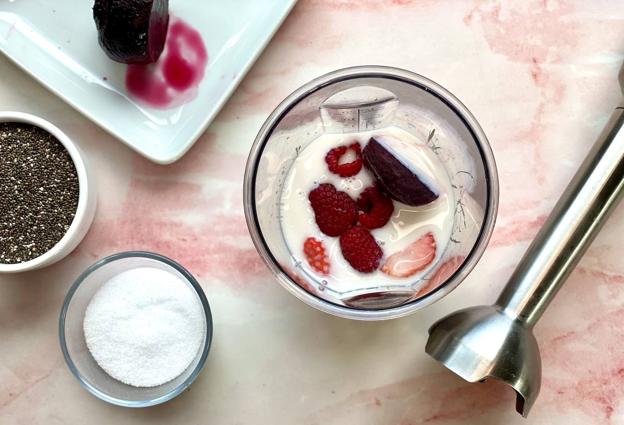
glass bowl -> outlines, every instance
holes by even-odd
[[[152,406],[165,402],[177,396],[189,386],[197,377],[204,365],[209,352],[212,336],[212,318],[210,308],[205,295],[199,284],[191,274],[177,263],[163,256],[147,252],[123,252],[101,259],[82,273],[70,289],[65,299],[60,316],[59,331],[61,349],[68,367],[83,387],[100,399],[116,405],[136,408]],[[86,308],[93,296],[101,286],[114,276],[120,273],[138,267],[151,267],[161,269],[176,275],[195,291],[205,313],[205,333],[203,342],[195,358],[186,370],[179,376],[171,381],[156,387],[135,387],[127,385],[109,376],[96,362],[91,355],[86,345],[83,329],[83,322]]]
[[[363,66],[338,70],[311,81],[287,97],[270,115],[258,133],[250,152],[244,177],[244,201],[246,220],[253,241],[262,258],[283,286],[302,301],[324,312],[351,319],[378,320],[403,316],[432,303],[449,293],[469,274],[483,253],[493,230],[498,206],[498,181],[495,163],[487,138],[474,117],[458,99],[438,84],[420,75],[401,69],[377,66]],[[376,131],[389,127],[397,127],[422,141],[441,163],[449,178],[454,208],[450,240],[433,267],[415,281],[403,280],[391,285],[387,283],[342,291],[311,274],[300,256],[291,253],[285,240],[281,222],[282,190],[292,164],[302,150],[323,133],[354,133]]]

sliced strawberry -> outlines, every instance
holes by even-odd
[[[381,268],[382,272],[394,277],[402,278],[411,276],[424,269],[434,260],[436,253],[436,244],[433,234],[429,232],[402,250],[391,255],[388,258]]]
[[[359,173],[362,168],[363,162],[361,152],[361,147],[359,143],[355,142],[350,145],[345,145],[334,148],[329,151],[326,156],[325,159],[329,169],[333,173],[339,175],[342,177],[351,177]],[[340,163],[341,158],[346,154],[350,148],[355,153],[356,157],[352,162],[344,163]]]
[[[416,297],[421,297],[431,292],[437,288],[455,273],[463,263],[466,257],[461,256],[455,256],[446,261],[437,268],[429,280],[428,283],[417,292]]]
[[[330,263],[323,242],[313,237],[308,237],[304,243],[304,253],[308,263],[314,270],[323,275],[328,275],[330,270]]]
[[[291,274],[290,276],[295,283],[308,292],[314,294],[318,293],[317,292],[314,287],[303,278],[300,276],[296,274]]]
[[[360,195],[357,201],[357,205],[360,211],[358,219],[361,225],[369,229],[374,229],[382,227],[389,221],[394,211],[393,201],[383,193],[379,189],[377,186],[372,186],[365,189]]]

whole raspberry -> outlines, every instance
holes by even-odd
[[[314,270],[323,275],[329,275],[330,264],[323,242],[313,237],[308,237],[304,243],[304,253],[308,263]]]
[[[394,210],[394,206],[392,200],[379,190],[377,186],[372,186],[365,189],[360,195],[357,201],[357,205],[360,211],[358,219],[361,225],[369,229],[374,229],[382,227],[388,222]]]
[[[342,177],[352,177],[359,173],[362,167],[363,163],[361,152],[361,147],[359,143],[355,142],[348,146],[344,145],[331,149],[326,155],[325,160],[330,171],[335,174],[339,175]],[[351,162],[341,164],[340,159],[346,154],[348,149],[350,149],[354,151],[356,158]]]
[[[357,220],[357,211],[355,202],[350,197],[347,193],[337,190],[332,184],[324,183],[311,191],[308,197],[315,214],[315,219],[317,224],[322,232],[329,236],[339,236],[355,224]]]
[[[380,261],[383,255],[383,251],[369,231],[361,227],[353,227],[340,236],[340,244],[343,256],[351,265],[356,270],[363,273],[370,273],[374,271],[379,267]]]

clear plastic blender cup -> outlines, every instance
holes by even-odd
[[[245,214],[252,239],[262,258],[284,287],[307,304],[331,314],[354,319],[377,320],[403,316],[432,303],[450,292],[467,276],[483,253],[493,230],[498,203],[498,182],[495,162],[485,135],[475,119],[461,102],[443,87],[426,78],[408,71],[389,67],[367,66],[343,69],[323,76],[310,82],[293,93],[278,106],[263,125],[250,152],[245,175],[244,190]],[[324,133],[353,133],[382,130],[388,127],[397,127],[410,133],[427,145],[444,167],[450,180],[454,202],[454,214],[450,240],[437,262],[425,275],[413,280],[402,280],[392,284],[382,283],[352,290],[338,290],[330,281],[313,277],[302,265],[303,260],[289,250],[283,234],[281,216],[282,188],[293,162],[304,148]]]

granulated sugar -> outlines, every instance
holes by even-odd
[[[86,310],[83,326],[87,346],[98,365],[112,377],[128,385],[139,387],[154,387],[170,381],[183,373],[195,358],[203,341],[206,326],[202,306],[195,292],[180,278],[164,270],[148,267],[142,267],[120,273],[104,284],[93,297]]]

